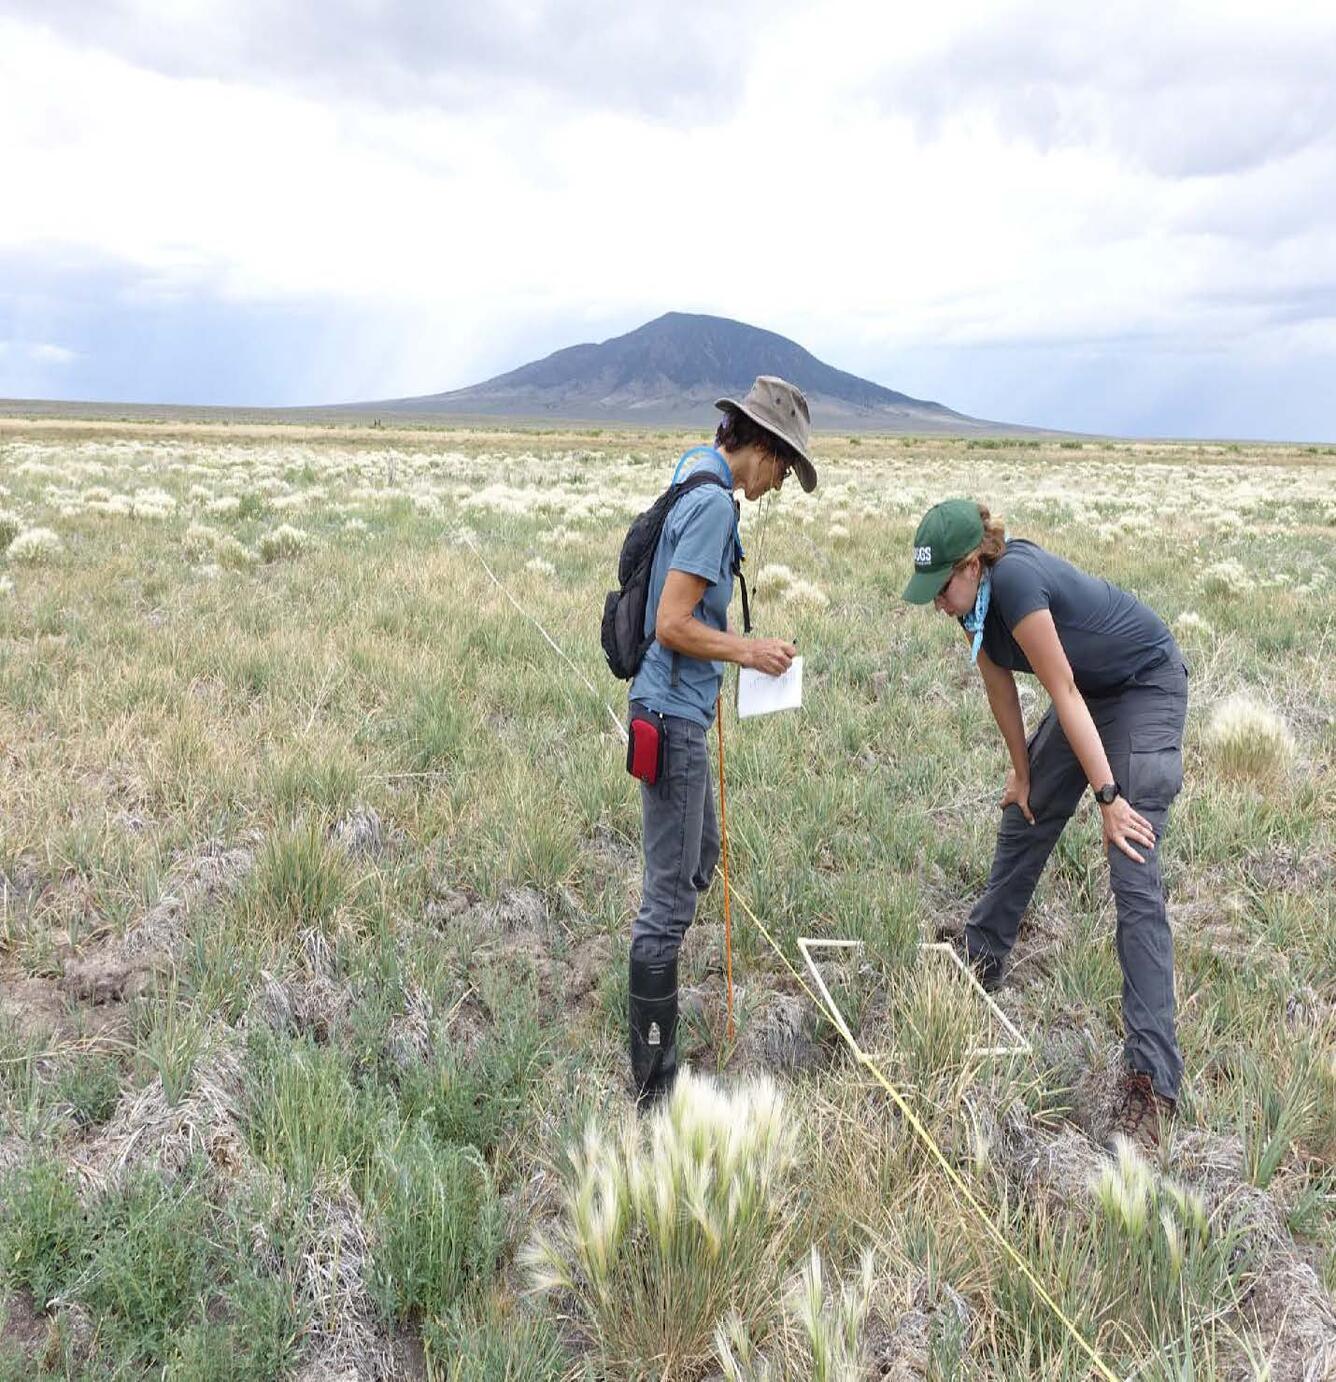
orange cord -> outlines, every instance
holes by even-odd
[[[728,862],[728,842],[726,808],[725,766],[722,688],[717,698],[716,723],[719,752],[719,789],[721,852],[724,892],[725,946],[727,1021],[727,1038],[731,1041],[735,1036],[733,1005],[731,914]]]

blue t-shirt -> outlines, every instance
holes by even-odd
[[[1048,608],[1078,689],[1085,696],[1107,695],[1172,658],[1183,661],[1169,629],[1149,607],[1124,590],[1089,574],[1027,540],[1008,540],[1004,551],[991,568],[991,595],[983,633],[982,648],[997,666],[1014,671],[1033,672],[1011,630],[1036,609]]]
[[[729,489],[705,483],[680,498],[669,513],[652,563],[646,609],[645,636],[654,634],[659,602],[669,570],[679,570],[705,579],[708,583],[693,615],[708,626],[723,632],[727,627],[727,610],[732,597],[737,515],[731,495],[733,476],[721,453],[704,447],[685,461],[675,478],[679,481],[708,468],[723,478]],[[678,654],[675,685],[673,673],[674,654],[653,641],[630,688],[630,700],[642,702],[657,713],[685,718],[707,728],[712,724],[725,663]]]

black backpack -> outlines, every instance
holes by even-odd
[[[618,679],[629,680],[636,675],[654,638],[644,634],[651,569],[664,525],[673,506],[687,492],[704,484],[715,483],[728,491],[728,484],[716,473],[705,471],[692,474],[681,482],[670,485],[651,507],[638,516],[627,531],[618,562],[619,589],[607,593],[601,625],[601,643],[610,670]],[[748,595],[735,547],[733,573],[741,582],[745,632],[751,631]]]

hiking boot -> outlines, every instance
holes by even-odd
[[[1137,1071],[1125,1071],[1119,1081],[1113,1119],[1103,1145],[1111,1154],[1117,1155],[1117,1138],[1124,1137],[1146,1156],[1158,1156],[1163,1135],[1167,1134],[1175,1109],[1175,1102],[1155,1092],[1150,1074]]]
[[[678,1020],[677,960],[660,962],[630,961],[629,990],[629,1032],[631,1067],[638,1111],[646,1112],[671,1091],[677,1074],[676,1039]]]
[[[986,993],[992,993],[1001,987],[1004,965],[988,956],[970,954],[966,931],[950,929],[944,926],[938,929],[936,936],[938,942],[948,944],[967,969],[971,971]]]

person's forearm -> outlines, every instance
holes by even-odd
[[[683,619],[661,621],[656,627],[656,637],[661,645],[671,651],[700,660],[722,660],[745,666],[750,653],[750,647],[746,639],[731,632],[718,631],[693,616]]]
[[[1024,721],[1014,677],[1009,673],[985,679],[985,688],[992,713],[1004,740],[1014,769],[1018,777],[1028,777],[1029,768]]]
[[[1114,780],[1103,745],[1086,703],[1075,686],[1071,685],[1053,697],[1056,715],[1071,748],[1092,787],[1099,788]]]

